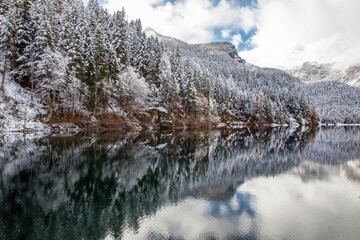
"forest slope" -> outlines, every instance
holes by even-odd
[[[358,64],[343,68],[339,68],[335,63],[329,64],[322,64],[314,62],[306,62],[300,67],[287,71],[297,77],[306,84],[305,86],[305,90],[315,105],[316,111],[320,121],[323,124],[360,124],[360,65]]]

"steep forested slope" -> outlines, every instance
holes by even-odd
[[[6,104],[0,105],[2,112],[11,112],[1,116],[1,126],[6,129],[14,122],[12,110],[20,101],[23,106],[16,117],[18,122],[37,121],[41,118],[43,122],[89,120],[93,121],[115,119],[130,119],[154,125],[177,126],[196,125],[200,122],[240,121],[253,124],[279,123],[286,124],[296,121],[301,124],[311,124],[316,121],[315,112],[299,81],[284,72],[271,69],[262,69],[249,64],[237,56],[236,49],[229,43],[220,43],[191,45],[172,39],[167,42],[162,43],[154,36],[147,37],[142,28],[140,20],[128,22],[125,10],[110,14],[102,8],[96,0],[90,0],[86,8],[81,0],[5,0],[0,2],[1,48],[1,101]],[[27,97],[20,99],[12,94],[22,88],[27,90]],[[11,106],[5,102],[12,101]],[[32,113],[29,118],[27,111]]]
[[[309,94],[311,99],[315,105],[317,114],[319,118],[322,123],[329,123],[334,124],[338,123],[351,124],[356,124],[360,123],[360,88],[350,86],[347,84],[335,81],[326,81],[310,84],[305,86],[305,88]]]
[[[185,58],[194,63],[200,71],[204,72],[213,79],[214,93],[219,112],[229,112],[238,119],[254,121],[260,120],[271,121],[280,123],[289,121],[289,116],[294,116],[300,122],[304,120],[311,121],[309,112],[313,112],[311,104],[303,87],[302,81],[282,71],[276,69],[260,68],[248,63],[243,59],[239,57],[235,46],[229,43],[223,42],[219,43],[199,44],[190,45],[175,39],[161,35],[151,29],[147,29],[146,33],[152,36],[158,37],[160,41],[174,51],[179,51]]]
[[[336,67],[335,63],[329,64],[321,64],[314,62],[306,62],[300,67],[290,70],[289,73],[297,77],[305,83],[305,90],[314,104],[315,104],[316,112],[319,119],[323,124],[360,124],[360,83],[360,69],[359,65],[353,65],[342,70]]]

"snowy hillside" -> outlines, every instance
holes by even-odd
[[[308,118],[304,117],[304,112],[300,109],[306,108],[305,112],[311,110],[311,102],[308,100],[307,95],[303,90],[303,84],[298,79],[283,71],[275,69],[261,68],[248,63],[238,55],[237,51],[234,45],[230,43],[224,42],[201,44],[188,44],[170,37],[163,36],[152,29],[146,29],[145,33],[149,35],[158,37],[161,42],[173,51],[179,51],[184,58],[189,60],[200,72],[204,72],[214,80],[214,85],[224,85],[229,88],[227,96],[234,96],[233,100],[222,103],[224,108],[239,119],[246,119],[243,114],[252,115],[252,111],[260,112],[256,105],[252,105],[253,101],[258,102],[260,95],[264,98],[269,109],[265,110],[270,114],[274,122],[290,122],[290,118],[294,117],[299,123],[312,121]],[[241,110],[237,115],[237,109]]]
[[[10,131],[35,130],[46,131],[51,129],[40,121],[40,116],[47,114],[47,108],[43,105],[38,103],[41,101],[35,97],[32,100],[32,93],[28,90],[23,88],[18,84],[14,82],[10,81],[6,83],[6,91],[0,95],[0,128]]]
[[[342,124],[360,124],[360,88],[351,86],[347,84],[341,82],[335,81],[323,81],[310,84],[306,85],[305,87],[312,101],[315,105],[316,111],[321,123],[326,124],[326,123],[335,124],[341,123]]]
[[[324,124],[360,124],[360,65],[353,65],[342,70],[335,64],[322,64],[314,62],[305,62],[302,66],[288,71],[290,73],[297,77],[304,82],[306,91],[315,105],[316,111],[320,121]]]

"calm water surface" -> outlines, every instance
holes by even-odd
[[[67,136],[58,136],[6,134],[0,137],[0,239],[198,239],[360,239],[360,127],[324,128],[316,132],[284,129],[242,129],[237,131],[189,132],[148,132],[126,136],[116,132],[97,134],[86,133]]]

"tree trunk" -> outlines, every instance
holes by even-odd
[[[73,93],[72,96],[72,116],[75,117],[75,93]]]
[[[94,109],[93,113],[94,117],[96,114],[97,100],[97,85],[95,82],[95,90],[94,95],[95,93],[94,98]]]
[[[25,109],[24,122],[24,132],[26,128],[26,121],[27,113],[27,109]]]
[[[5,94],[5,83],[6,73],[6,69],[7,61],[5,60],[7,60],[5,57],[4,64],[4,68],[2,76],[2,80],[1,89],[4,94]]]
[[[33,74],[34,76],[33,71],[33,64],[31,64],[30,73],[31,88],[31,92],[32,92],[31,96],[31,100],[33,103],[34,88],[34,82],[33,77],[34,79]]]
[[[52,108],[54,109],[55,102],[56,98],[56,91],[57,90],[53,89],[52,103]]]
[[[52,112],[53,108],[52,110],[51,99],[51,90],[48,90],[48,104],[50,111],[50,116],[52,116]]]

